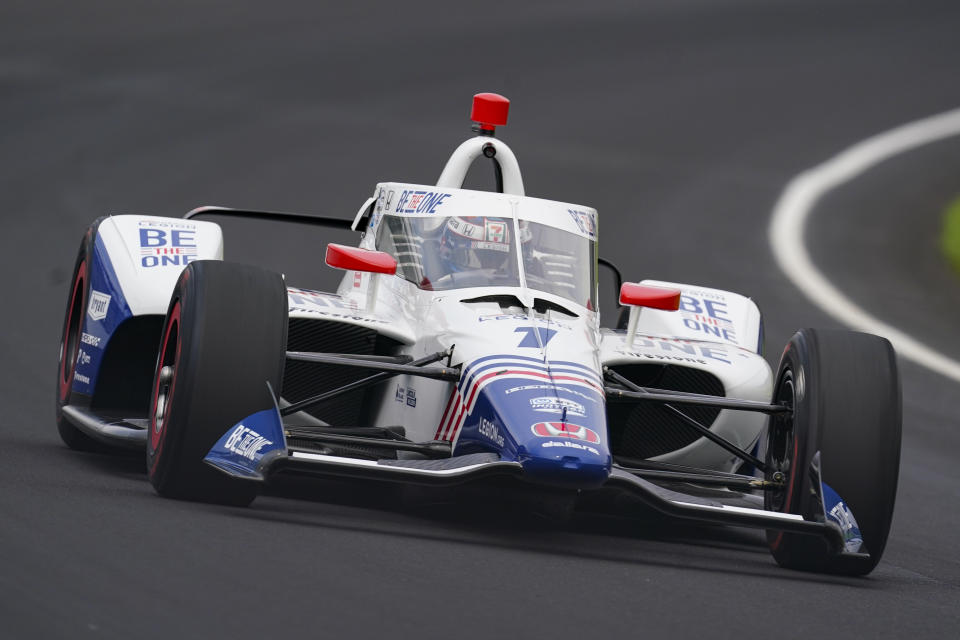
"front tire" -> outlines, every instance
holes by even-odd
[[[90,275],[93,264],[93,253],[94,243],[101,218],[95,221],[86,231],[80,246],[73,271],[67,302],[59,350],[56,404],[56,423],[59,435],[65,444],[73,450],[102,452],[108,450],[105,446],[85,434],[63,417],[62,408],[72,402],[81,400],[72,390],[81,340],[85,325],[90,287]]]
[[[266,383],[279,394],[285,357],[287,325],[287,295],[282,276],[253,266],[215,261],[198,261],[191,264],[182,272],[172,296],[164,326],[153,385],[147,455],[148,476],[158,494],[165,497],[244,506],[253,501],[259,488],[256,482],[234,479],[207,465],[202,460],[220,437],[233,425],[250,415],[274,405]]]
[[[790,405],[794,412],[786,417],[771,417],[767,435],[765,461],[771,469],[766,475],[769,481],[777,471],[784,475],[785,488],[765,495],[766,509],[803,515],[808,520],[822,519],[817,473],[811,466],[819,452],[820,478],[838,493],[857,520],[867,555],[832,554],[823,540],[808,536],[768,531],[768,546],[779,565],[789,568],[847,575],[864,575],[873,570],[883,554],[892,520],[898,478],[901,437],[901,393],[895,353],[888,340],[877,336],[849,331],[804,329],[794,335],[782,354],[773,401]]]

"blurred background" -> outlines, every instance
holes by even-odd
[[[800,326],[838,326],[794,288],[775,264],[766,236],[771,210],[791,177],[875,133],[960,106],[960,4],[954,1],[597,0],[466,3],[441,2],[59,1],[3,0],[0,9],[0,258],[6,276],[0,365],[0,637],[194,637],[298,634],[362,637],[385,634],[434,637],[630,635],[738,637],[767,628],[784,635],[953,635],[959,622],[960,563],[950,539],[960,524],[956,383],[903,360],[904,448],[898,509],[884,562],[868,579],[849,581],[777,569],[757,533],[581,519],[563,526],[516,523],[509,517],[437,516],[394,508],[373,489],[314,487],[307,497],[279,489],[243,511],[157,499],[145,478],[142,459],[71,454],[58,440],[53,419],[54,369],[66,290],[78,244],[88,224],[104,213],[178,215],[203,204],[295,211],[351,218],[379,180],[434,183],[452,149],[469,135],[470,96],[495,91],[512,99],[509,125],[497,132],[517,154],[529,195],[595,206],[600,212],[600,255],[617,263],[628,280],[652,278],[731,289],[756,298],[766,318],[768,359],[775,366],[783,345]],[[852,300],[949,356],[959,357],[960,286],[941,248],[944,212],[960,193],[960,145],[954,137],[897,156],[829,194],[814,210],[806,240],[817,266]],[[225,223],[227,259],[271,265],[300,285],[324,288],[336,278],[322,263],[328,232],[307,228]],[[487,185],[490,170],[483,165],[470,184]]]

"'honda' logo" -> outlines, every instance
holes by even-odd
[[[533,425],[531,428],[534,434],[540,437],[563,437],[580,440],[592,443],[600,443],[599,435],[593,430],[583,426],[564,422],[540,422]]]

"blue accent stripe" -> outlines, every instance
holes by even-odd
[[[546,361],[539,358],[509,354],[497,354],[479,358],[471,362],[464,371],[465,375],[472,368],[481,363],[494,359],[511,360],[543,366],[559,365],[572,367],[580,369],[585,373],[597,377],[598,374],[592,369],[580,363],[569,361],[550,360]]]
[[[471,363],[465,370],[457,387],[462,390],[469,387],[484,372],[493,369],[513,366],[540,372],[550,375],[562,375],[566,374],[580,376],[602,387],[603,383],[599,375],[595,372],[577,363],[565,361],[550,361],[546,363],[538,359],[519,356],[498,355],[480,358]],[[499,360],[502,362],[491,362],[491,360]]]
[[[549,367],[531,365],[526,363],[509,363],[511,362],[497,363],[495,362],[482,365],[474,369],[466,378],[462,378],[458,388],[466,388],[473,384],[483,374],[492,370],[515,367],[533,372],[540,372],[551,376],[564,375],[570,375],[579,377],[598,386],[602,386],[595,375],[592,376],[586,375],[580,370],[570,368],[562,366],[553,366],[553,362]]]

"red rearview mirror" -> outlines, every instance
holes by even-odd
[[[621,285],[620,296],[620,304],[664,310],[675,311],[679,309],[681,290],[650,286],[634,283],[626,282]]]
[[[397,263],[395,259],[387,253],[331,243],[327,246],[326,257],[326,264],[334,268],[373,273],[383,273],[392,275],[396,273]]]

